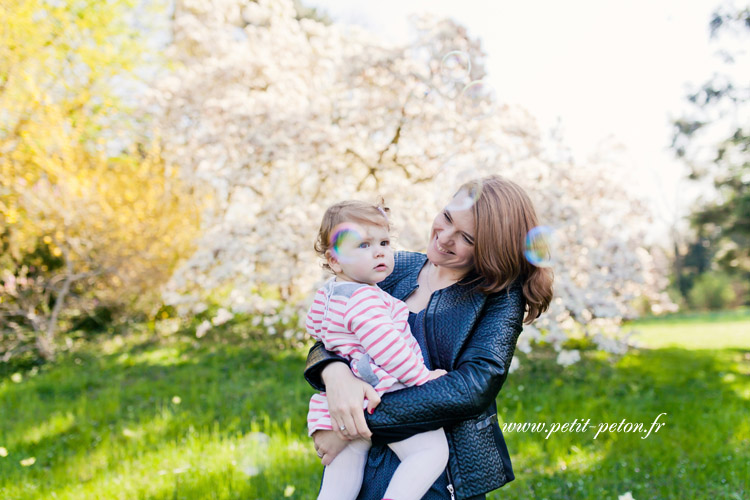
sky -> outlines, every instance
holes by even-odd
[[[693,202],[702,189],[685,179],[687,170],[670,152],[671,120],[686,109],[685,95],[708,79],[719,66],[718,46],[710,42],[708,22],[719,1],[633,0],[627,2],[594,0],[479,1],[475,0],[311,0],[303,2],[326,13],[336,22],[360,25],[393,41],[408,41],[410,34],[407,18],[413,13],[429,12],[456,20],[468,29],[470,36],[479,38],[487,55],[487,77],[502,102],[523,106],[535,116],[543,132],[560,124],[564,141],[571,149],[575,159],[584,160],[604,142],[621,145],[622,163],[635,174],[632,189],[641,193],[651,202],[657,216],[655,231],[665,231]]]

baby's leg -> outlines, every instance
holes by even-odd
[[[360,491],[367,455],[371,445],[369,441],[359,439],[353,441],[337,455],[335,459],[325,469],[318,500],[354,500]]]
[[[437,430],[421,433],[404,440],[389,444],[390,448],[395,452],[401,461],[394,474],[383,498],[395,500],[420,500],[444,470],[448,461],[448,444],[443,428]]]

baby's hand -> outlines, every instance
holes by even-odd
[[[429,379],[427,380],[434,380],[442,376],[447,374],[447,371],[442,369],[438,369],[434,370],[429,371]]]

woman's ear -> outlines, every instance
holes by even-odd
[[[337,274],[342,272],[343,270],[340,264],[334,254],[330,250],[326,250],[325,255],[328,264],[332,271]]]

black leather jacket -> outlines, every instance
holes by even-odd
[[[525,306],[520,282],[516,282],[507,290],[488,295],[472,290],[468,279],[433,293],[424,316],[428,353],[423,353],[429,368],[444,368],[448,374],[421,386],[412,387],[383,395],[381,403],[372,415],[366,415],[368,425],[373,434],[373,444],[382,444],[401,440],[423,431],[444,427],[450,448],[448,471],[458,500],[491,491],[514,479],[509,455],[498,424],[495,399],[504,383],[522,325]],[[417,277],[427,259],[423,253],[397,252],[394,272],[378,286],[400,300],[405,300],[417,287]],[[315,389],[325,390],[319,374],[327,363],[343,359],[325,350],[322,343],[316,343],[310,351],[304,376]]]

